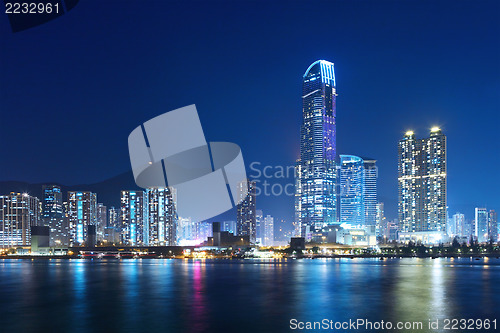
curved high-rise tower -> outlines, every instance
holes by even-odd
[[[301,127],[300,158],[297,162],[296,193],[296,222],[300,223],[302,231],[302,236],[309,238],[315,232],[326,226],[337,223],[336,187],[337,180],[336,171],[336,87],[334,69],[334,64],[324,60],[319,60],[310,65],[303,76],[303,119]]]

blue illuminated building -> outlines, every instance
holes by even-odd
[[[97,197],[96,193],[85,191],[86,192],[68,191],[68,209],[69,235],[70,233],[69,241],[70,245],[76,246],[81,245],[93,245],[88,243],[89,238],[88,236],[89,226],[94,226],[94,231],[97,220]]]
[[[148,191],[121,191],[121,237],[120,241],[124,244],[129,245],[149,245],[149,222],[148,199]]]
[[[357,156],[349,155],[340,155],[340,189],[339,193],[340,203],[340,219],[341,223],[347,223],[356,226],[365,226],[365,209],[364,205],[365,189],[364,164],[363,159]]]
[[[310,65],[303,76],[303,113],[300,138],[300,157],[296,165],[296,193],[295,208],[296,222],[300,223],[302,236],[310,240],[314,233],[329,225],[338,224],[337,217],[337,205],[336,186],[337,182],[336,167],[336,86],[334,70],[334,64],[324,60],[319,60]]]

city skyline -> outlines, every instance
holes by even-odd
[[[380,180],[379,193],[389,219],[397,216],[397,151],[393,144],[409,129],[422,136],[433,126],[440,126],[449,138],[449,205],[451,213],[459,211],[471,216],[476,206],[495,206],[500,200],[498,176],[484,181],[481,175],[496,174],[499,147],[494,128],[500,121],[498,93],[500,72],[497,16],[500,4],[492,1],[454,3],[437,1],[425,6],[409,1],[394,6],[390,3],[364,4],[345,2],[324,3],[321,7],[306,2],[283,11],[283,3],[268,3],[265,12],[257,3],[219,4],[198,4],[203,10],[194,15],[187,4],[161,3],[127,7],[109,22],[94,17],[114,10],[111,3],[99,3],[102,13],[92,11],[94,1],[82,3],[61,19],[13,35],[5,23],[0,26],[3,45],[1,68],[2,75],[1,112],[9,121],[0,123],[0,135],[3,141],[16,137],[15,144],[1,145],[0,155],[8,157],[10,163],[0,165],[1,180],[18,180],[32,183],[89,184],[107,180],[130,169],[125,138],[133,128],[154,116],[184,105],[197,104],[207,137],[235,142],[241,146],[247,165],[256,160],[265,165],[292,166],[299,155],[301,77],[306,67],[319,58],[335,61],[338,83],[337,150],[339,154],[352,154],[377,158]],[[294,219],[288,197],[277,203],[261,202],[264,209],[279,218]],[[463,158],[478,154],[483,157],[482,173],[472,179]],[[125,17],[135,16],[143,23],[131,29]],[[40,149],[33,137],[42,138],[51,149]],[[85,23],[95,21],[96,28],[89,31]],[[129,36],[138,41],[136,46],[129,48]],[[181,17],[195,15],[188,25]],[[269,145],[277,138],[286,145]],[[112,35],[115,28],[128,34]],[[191,89],[194,81],[204,89]],[[240,124],[237,128],[228,128],[227,123]],[[303,47],[305,39],[315,47]],[[232,85],[227,82],[240,82],[244,78],[242,85]],[[99,52],[94,52],[94,45],[101,45]],[[30,135],[18,135],[21,128]],[[221,91],[225,91],[223,104],[220,100]],[[87,33],[86,39],[74,38]],[[132,71],[125,76],[123,67]],[[33,44],[39,52],[32,54]]]

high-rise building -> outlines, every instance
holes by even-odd
[[[147,191],[121,191],[121,243],[129,245],[145,245],[149,244],[149,223],[148,200],[148,195]]]
[[[176,228],[178,219],[175,208],[175,196],[170,188],[148,188],[149,210],[149,245],[158,245],[171,246],[176,245]]]
[[[382,238],[385,234],[385,230],[387,223],[384,210],[384,204],[385,203],[381,202],[376,204],[376,232],[377,236],[382,236]]]
[[[264,227],[264,220],[263,211],[258,209],[256,211],[256,242],[257,244],[261,244],[263,243]]]
[[[363,160],[359,157],[351,155],[340,155],[340,190],[339,194],[340,202],[340,223],[347,223],[359,227],[365,225],[365,218],[364,195],[365,189],[364,164]]]
[[[68,191],[67,211],[70,237],[69,241],[70,245],[90,245],[88,244],[95,229],[97,218],[97,197],[96,193],[85,191]]]
[[[496,211],[494,210],[490,210],[489,213],[489,234],[491,239],[496,242],[497,240],[498,242],[498,236],[499,232],[498,227],[498,216]]]
[[[98,242],[103,242],[104,240],[105,229],[107,225],[107,207],[102,204],[104,203],[98,203],[97,205],[96,220],[96,238]]]
[[[429,138],[417,139],[412,131],[408,131],[398,145],[398,211],[400,232],[408,233],[421,232],[427,232],[446,233],[446,211],[447,205],[446,198],[446,137],[438,127],[432,127]]]
[[[350,224],[358,227],[371,226],[375,227],[377,215],[377,184],[376,186],[377,174],[376,161],[372,159],[364,159],[360,157],[352,155],[340,155],[340,164],[339,191],[338,195],[340,204],[340,222]]]
[[[120,210],[116,208],[113,206],[111,206],[108,211],[108,215],[107,216],[108,220],[107,223],[107,227],[119,228],[120,224]]]
[[[256,239],[256,181],[246,181],[238,184],[238,202],[240,202],[237,206],[237,232],[239,236],[249,236],[251,243],[255,243]],[[248,188],[248,192],[244,191]]]
[[[42,215],[43,224],[50,227],[50,246],[68,245],[68,238],[69,228],[67,224],[67,220],[64,215],[63,206],[63,201],[61,187],[57,185],[42,185],[43,198]]]
[[[0,247],[6,248],[16,246],[25,246],[30,245],[31,235],[30,228],[33,226],[38,226],[40,223],[40,210],[39,199],[26,193],[21,194],[12,192],[10,195],[4,195],[0,196]]]
[[[303,83],[302,104],[303,108],[300,138],[300,158],[296,163],[295,220],[300,223],[303,236],[309,240],[312,232],[320,231],[323,227],[337,223],[337,204],[336,187],[337,183],[336,162],[336,87],[334,71],[334,64],[324,60],[319,60],[310,65],[303,76]]]
[[[377,187],[378,169],[376,165],[376,160],[373,159],[363,158],[364,176],[364,203],[365,225],[370,226],[376,226],[377,216]]]
[[[463,237],[467,237],[471,235],[468,232],[465,217],[465,215],[461,213],[458,212],[452,216],[452,223],[456,232],[455,236]]]
[[[262,244],[265,246],[273,246],[274,244],[274,218],[270,215],[266,215],[264,218],[264,223]]]
[[[488,212],[486,208],[475,208],[475,235],[477,238],[478,242],[485,242],[489,241],[490,237],[489,232],[489,219]]]

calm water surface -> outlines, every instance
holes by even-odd
[[[408,259],[380,260],[372,259],[333,259],[265,261],[249,260],[170,260],[166,259],[134,260],[0,260],[0,332],[291,332],[290,319],[295,318],[300,321],[320,321],[324,319],[339,321],[362,318],[371,321],[424,321],[424,329],[417,332],[437,332],[426,328],[429,319],[462,318],[488,318],[500,322],[500,259]],[[483,332],[496,332],[492,329]]]

